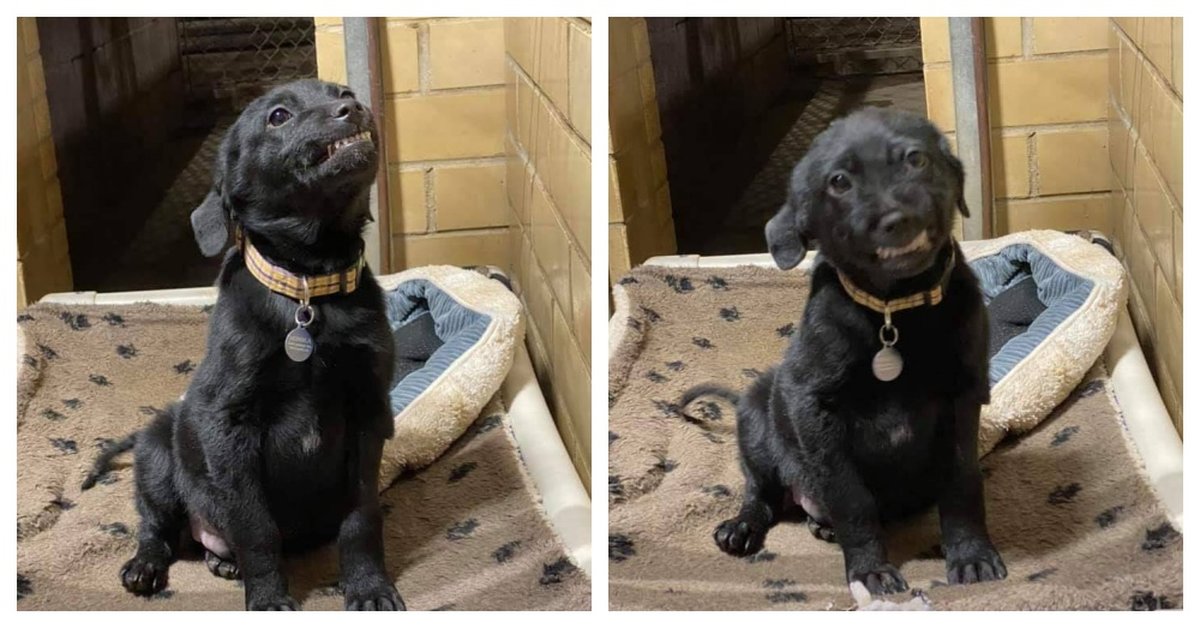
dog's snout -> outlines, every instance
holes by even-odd
[[[364,108],[358,101],[351,100],[339,101],[334,105],[332,114],[335,119],[342,120],[346,120],[350,118],[352,114],[363,114]]]
[[[879,222],[879,229],[886,234],[891,234],[903,231],[904,229],[911,220],[909,216],[902,211],[894,210],[884,215]]]

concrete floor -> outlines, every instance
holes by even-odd
[[[721,229],[694,243],[680,242],[680,252],[710,255],[764,252],[763,227],[784,201],[790,172],[807,150],[813,139],[833,121],[860,107],[873,106],[896,108],[926,115],[925,95],[922,73],[820,79],[816,78],[797,79],[785,98],[769,111],[756,131],[730,159],[731,168],[756,167],[757,171],[724,218]]]

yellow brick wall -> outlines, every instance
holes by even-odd
[[[611,18],[609,22],[609,118],[610,126],[609,149],[609,281],[614,281],[651,256],[676,253],[675,234],[656,94],[646,23],[643,18]]]
[[[475,265],[488,264],[510,269],[512,253],[508,235],[509,214],[505,193],[505,73],[504,20],[500,18],[385,18],[380,42],[385,102],[385,128],[381,129],[387,143],[393,270],[429,264]],[[324,80],[346,82],[344,38],[341,17],[315,18],[318,73]]]
[[[509,234],[514,284],[528,311],[526,341],[540,382],[553,411],[558,429],[585,486],[590,486],[591,278],[591,24],[583,18],[506,18],[504,25],[507,134],[504,143],[507,157],[505,179],[512,226]]]
[[[17,39],[18,66],[17,71],[17,235],[18,249],[17,272],[17,306],[22,307],[48,293],[71,290],[72,284],[71,269],[53,139],[51,135],[50,120],[36,18],[18,18]]]
[[[1183,277],[1182,226],[1183,180],[1183,127],[1182,18],[1115,18],[1106,21],[1105,30],[1109,59],[1106,87],[1110,167],[1106,169],[1113,191],[1109,215],[1117,250],[1128,270],[1132,285],[1129,293],[1130,309],[1135,327],[1171,416],[1182,435],[1183,350],[1182,311]]]
[[[1108,210],[1111,183],[1104,164],[1108,150],[1108,112],[1107,103],[1108,49],[1107,18],[1006,17],[985,19],[988,66],[989,113],[993,129],[993,187],[996,200],[994,215],[995,235],[1036,228],[1059,229],[1091,228],[1113,233]],[[947,18],[921,18],[921,31],[928,116],[953,139],[955,123],[949,57]]]

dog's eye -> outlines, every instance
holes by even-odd
[[[277,107],[269,113],[268,124],[272,127],[278,127],[289,121],[292,117],[291,112],[282,107]]]
[[[905,156],[906,163],[911,167],[915,169],[924,169],[928,164],[928,157],[923,151],[913,149],[909,151]]]
[[[852,186],[850,178],[842,173],[837,173],[830,177],[829,182],[829,187],[831,191],[837,194],[842,194],[849,190]]]
[[[348,90],[343,90],[338,97],[341,99],[356,99],[356,95],[352,91]]]

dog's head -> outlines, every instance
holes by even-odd
[[[367,206],[361,202],[375,176],[378,162],[378,135],[371,112],[346,87],[318,80],[302,80],[275,87],[248,105],[224,137],[215,162],[212,189],[190,218],[202,253],[214,257],[228,244],[230,221],[237,221],[256,234],[310,244],[323,232],[329,230],[358,234],[370,216]]]
[[[946,138],[924,117],[892,110],[866,108],[836,121],[816,138],[808,152],[793,170],[787,202],[766,226],[766,236],[772,256],[779,267],[786,270],[797,266],[815,240],[823,254],[837,267],[870,278],[875,285],[886,285],[928,270],[949,238],[956,208],[965,216],[969,215],[963,196],[964,172],[960,161],[952,154]]]

